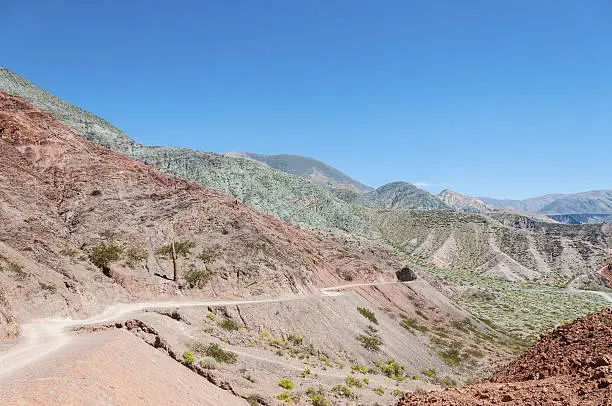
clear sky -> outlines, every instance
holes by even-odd
[[[552,0],[475,1],[345,0],[60,1],[6,0],[1,15],[0,63],[53,93],[108,120],[142,143],[178,145],[215,152],[242,151],[265,153],[292,153],[315,157],[374,187],[396,179],[429,184],[428,191],[450,188],[466,194],[495,197],[522,198],[552,192],[571,192],[612,187],[612,1]]]

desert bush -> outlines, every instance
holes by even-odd
[[[419,323],[416,318],[410,318],[402,314],[400,314],[401,321],[400,324],[402,327],[414,334],[414,330],[419,331],[423,333],[427,331],[427,327],[424,326],[420,324]]]
[[[211,273],[207,270],[199,270],[195,268],[191,268],[186,272],[184,273],[183,277],[188,284],[190,288],[201,288],[209,282],[212,277]]]
[[[142,248],[131,247],[126,250],[125,254],[126,260],[126,264],[131,267],[140,262],[146,260],[148,256],[148,252],[146,249]]]
[[[183,354],[183,359],[186,364],[193,364],[195,361],[195,357],[193,353],[189,351],[185,351]]]
[[[362,346],[366,349],[370,351],[376,352],[380,351],[380,347],[383,343],[380,338],[370,333],[362,334],[357,336],[357,340],[361,342]]]
[[[318,386],[320,387],[317,389],[312,388],[314,387],[308,387],[306,391],[307,396],[309,397],[312,402],[313,406],[329,406],[329,400],[325,399],[322,387]]]
[[[345,397],[352,399],[356,399],[359,397],[354,393],[347,387],[343,385],[337,385],[331,389],[333,391]]]
[[[218,362],[223,363],[234,364],[237,359],[237,355],[232,352],[224,350],[216,344],[212,343],[206,348],[205,355],[209,356],[213,358]]]
[[[218,363],[216,359],[210,356],[204,356],[199,362],[199,366],[204,369],[215,369],[218,367]]]
[[[306,367],[300,374],[301,377],[303,378],[310,375],[311,373],[311,371],[309,367]]]
[[[398,381],[402,381],[404,379],[403,375],[404,367],[394,360],[390,359],[383,363],[379,361],[375,362],[377,368],[378,367],[384,375],[390,378]]]
[[[369,372],[369,368],[364,365],[356,364],[352,364],[351,366],[351,370],[354,372],[359,372],[365,374],[366,374]]]
[[[375,324],[379,324],[378,323],[377,319],[374,313],[368,309],[364,307],[357,307],[357,309],[361,315],[367,319],[371,322]]]
[[[301,345],[303,342],[303,338],[304,337],[293,334],[289,334],[287,337],[287,340],[295,345]]]
[[[206,264],[211,263],[216,259],[217,255],[216,251],[210,248],[204,248],[197,258],[204,262]]]
[[[221,321],[222,322],[217,322],[217,325],[222,328],[228,331],[238,331],[241,327],[235,322],[232,319],[226,318]]]
[[[384,395],[384,389],[381,387],[377,387],[372,389],[373,392],[380,396]]]
[[[38,282],[41,289],[47,291],[51,293],[56,293],[57,289],[55,285],[51,283]]]
[[[113,262],[118,261],[121,257],[123,250],[115,245],[109,244],[99,244],[93,248],[89,256],[90,261],[96,266],[104,271],[108,271],[110,263]]]
[[[423,375],[424,375],[429,378],[433,378],[437,373],[437,372],[435,369],[431,368],[427,369],[422,371]]]
[[[402,398],[404,395],[405,394],[401,391],[397,389],[395,389],[392,391],[392,395],[396,397]]]
[[[284,389],[288,390],[292,390],[294,388],[294,384],[293,383],[290,379],[283,378],[278,381],[278,385]]]
[[[251,406],[258,406],[262,404],[264,404],[264,397],[260,394],[256,393],[249,395],[246,399],[247,403]]]
[[[354,377],[350,376],[347,376],[345,379],[345,384],[349,387],[356,387],[361,388],[363,387],[363,383],[358,379]]]
[[[290,404],[294,404],[297,400],[297,395],[295,395],[288,391],[285,391],[275,396],[275,398],[283,402]]]
[[[457,385],[457,382],[452,379],[448,378],[444,377],[446,378],[441,378],[436,381],[443,387],[446,388],[451,388]]]
[[[449,348],[438,353],[439,355],[445,363],[449,366],[455,366],[459,364],[462,360],[461,354],[459,350],[455,348]]]

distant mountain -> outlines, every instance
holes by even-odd
[[[416,209],[426,210],[445,209],[449,209],[449,206],[435,196],[428,192],[418,188],[414,185],[407,182],[394,182],[382,186],[364,196],[372,202],[387,209],[399,209],[403,210]]]
[[[451,208],[455,210],[470,213],[486,213],[492,211],[498,210],[498,208],[487,204],[480,199],[475,197],[464,195],[448,189],[445,189],[437,195],[439,199]]]
[[[538,197],[521,200],[507,200],[482,197],[480,199],[488,204],[505,208],[545,214],[585,214],[589,213],[606,214],[612,214],[612,190],[596,190],[586,192],[571,194],[551,194]]]
[[[227,156],[250,159],[262,163],[278,170],[308,179],[315,183],[334,188],[347,189],[351,189],[362,192],[366,192],[374,189],[357,181],[340,171],[327,164],[312,158],[296,155],[288,154],[270,155],[245,152],[230,152],[223,155]]]
[[[600,223],[605,222],[612,223],[612,214],[591,214],[585,213],[583,214],[566,214],[548,215],[548,217],[552,219],[561,223],[570,224],[579,224]]]

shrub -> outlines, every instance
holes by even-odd
[[[363,387],[363,383],[358,379],[355,378],[351,376],[347,376],[345,379],[345,382],[348,387],[356,387],[361,388]]]
[[[380,396],[384,395],[384,389],[381,387],[376,387],[378,388],[373,388],[372,391],[378,395]]]
[[[204,369],[215,369],[218,367],[218,363],[216,359],[210,356],[207,356],[202,358],[199,362],[199,366]]]
[[[289,379],[283,378],[278,381],[278,385],[284,389],[288,390],[292,390],[294,387],[294,386],[293,382]]]
[[[437,372],[435,369],[431,368],[427,369],[422,371],[422,372],[426,377],[430,378],[434,377],[437,373]]]
[[[356,364],[352,364],[351,366],[351,370],[354,372],[359,372],[365,374],[366,374],[369,372],[369,368],[364,365]]]
[[[345,397],[353,399],[357,399],[358,397],[356,394],[351,391],[348,387],[341,385],[337,385],[331,390]]]
[[[56,293],[57,289],[56,286],[50,283],[48,284],[43,282],[39,282],[39,285],[42,290],[44,290],[48,291],[52,293]]]
[[[70,248],[65,248],[60,251],[60,254],[66,256],[71,257],[75,257],[79,252],[78,250]]]
[[[295,345],[299,345],[303,343],[303,337],[301,336],[296,335],[292,334],[290,334],[287,336],[287,340]]]
[[[366,349],[370,351],[377,352],[380,350],[380,347],[383,343],[381,339],[376,336],[369,334],[360,334],[356,339],[361,342],[362,346]]]
[[[392,391],[392,395],[396,397],[400,397],[400,398],[404,396],[404,393],[401,391],[397,389],[395,389]]]
[[[193,353],[189,351],[185,351],[183,354],[183,359],[186,364],[193,364],[195,361],[195,357]]]
[[[368,309],[364,307],[357,307],[357,309],[361,315],[367,319],[371,322],[375,324],[379,324],[378,323],[377,319],[374,313]]]
[[[380,369],[383,374],[388,377],[395,380],[400,381],[404,379],[403,375],[404,367],[394,360],[389,359],[384,364],[378,360],[375,365]]]
[[[110,263],[114,262],[119,260],[123,251],[122,249],[114,245],[110,244],[101,244],[93,247],[91,254],[89,256],[90,261],[96,266],[104,271],[108,271]]]
[[[199,270],[195,268],[191,268],[186,272],[184,273],[183,277],[188,284],[190,288],[201,288],[209,282],[212,277],[211,273],[207,270]]]
[[[449,348],[449,349],[442,351],[438,353],[444,362],[449,366],[455,366],[459,364],[462,360],[461,355],[458,349],[454,348]]]
[[[320,386],[316,391],[313,387],[308,387],[306,391],[307,396],[311,399],[313,405],[316,406],[329,406],[329,401],[324,398],[323,394],[323,390]]]
[[[222,321],[217,323],[218,326],[228,331],[238,331],[241,327],[235,322],[232,319],[226,318]]]
[[[210,263],[214,261],[217,255],[215,251],[213,249],[209,248],[204,248],[202,252],[199,254],[197,258],[203,261],[205,264]]]
[[[207,348],[204,354],[213,358],[218,362],[223,363],[234,364],[237,359],[237,355],[232,352],[224,350],[216,344],[212,342]]]
[[[206,316],[206,318],[214,322],[215,320],[216,322],[216,315],[214,313],[210,312],[208,312]]]
[[[414,330],[419,331],[423,333],[427,331],[427,327],[424,326],[420,324],[419,323],[416,318],[410,318],[402,314],[400,314],[401,321],[400,324],[402,327],[414,334]]]
[[[251,406],[257,406],[261,404],[264,404],[264,397],[260,394],[256,393],[249,395],[246,399],[247,403]]]
[[[306,367],[300,374],[301,377],[303,378],[310,375],[311,373],[311,372],[310,368]]]
[[[457,385],[456,381],[453,380],[449,378],[440,378],[438,381],[438,382],[442,387],[447,388],[451,388]]]
[[[297,399],[297,396],[288,391],[285,391],[275,396],[275,398],[283,402],[290,404],[294,404]]]

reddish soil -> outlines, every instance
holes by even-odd
[[[530,349],[493,375],[485,382],[465,387],[424,395],[408,394],[397,406],[429,404],[452,405],[483,405],[496,404],[527,405],[612,405],[612,309],[608,308],[600,312],[588,315],[570,324],[563,326],[544,336]]]
[[[612,288],[612,266],[610,265],[606,265],[601,269],[600,273],[607,279],[609,288]]]

